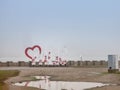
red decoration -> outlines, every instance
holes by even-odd
[[[47,62],[47,56],[45,56],[44,61],[45,62]]]
[[[61,57],[60,59],[59,57],[59,61],[62,61]]]
[[[32,62],[37,58],[35,57],[30,56],[28,52],[30,51],[28,50],[32,50],[32,51],[36,48],[40,49],[39,50],[39,54],[41,54],[41,47],[37,45],[34,45],[36,46],[26,48],[25,51],[25,55],[32,60]]]
[[[48,52],[48,54],[51,54],[51,52]]]
[[[48,59],[49,61],[51,57],[50,56],[51,52],[48,52]]]
[[[56,60],[58,60],[58,56],[56,56]]]
[[[48,56],[48,60],[49,59],[52,57]]]

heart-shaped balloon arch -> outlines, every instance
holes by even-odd
[[[31,61],[32,59],[32,64],[36,59],[36,58],[40,56],[42,51],[40,46],[38,45],[36,45],[32,47],[27,47],[25,50],[25,54]],[[60,57],[59,60],[57,55],[56,60],[55,62],[60,64],[63,65],[61,64],[66,64],[66,61],[62,61]],[[34,53],[35,53],[34,50],[37,49],[37,55],[39,56],[34,56],[30,54],[30,51]],[[48,58],[46,55],[45,57],[44,64],[47,60],[46,61],[47,57],[49,61],[50,57],[49,54],[50,56],[50,51],[48,54]],[[41,61],[41,60],[40,59],[40,61]],[[54,62],[54,61],[53,60],[53,62]]]
[[[29,51],[35,51],[33,50],[38,49],[38,54],[41,54],[41,47],[37,45],[34,45],[36,46],[26,48],[25,50],[25,54],[28,58],[32,60],[32,62],[34,62],[37,56],[33,57],[34,56],[30,55]]]

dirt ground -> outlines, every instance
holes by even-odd
[[[11,85],[11,84],[16,82],[23,81],[32,80],[26,76],[41,75],[39,76],[47,75],[51,76],[51,80],[70,81],[78,81],[93,82],[97,82],[110,84],[112,85],[101,87],[90,89],[91,90],[120,90],[120,74],[108,74],[107,72],[107,68],[85,68],[69,67],[8,67],[10,68],[6,67],[1,67],[0,70],[19,70],[20,72],[19,76],[14,77],[10,78],[9,79],[5,81],[8,85],[9,83],[9,90],[41,90],[36,88],[20,87]],[[117,84],[118,85],[113,85],[113,84]]]

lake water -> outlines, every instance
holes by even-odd
[[[76,82],[62,81],[51,81],[49,80],[50,76],[32,76],[36,79],[38,80],[36,81],[31,81],[18,83],[12,84],[14,85],[21,86],[32,87],[36,87],[41,89],[50,90],[82,90],[95,87],[100,87],[108,84],[97,83],[91,82]]]

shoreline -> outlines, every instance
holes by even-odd
[[[114,84],[120,84],[120,74],[108,74],[103,72],[107,72],[107,68],[82,68],[66,67],[38,67],[40,68],[36,67],[12,67],[6,68],[8,67],[4,67],[0,69],[13,70],[19,70],[20,72],[20,74],[18,76],[9,78],[9,79],[4,82],[8,84],[9,84],[10,89],[8,90],[16,90],[16,88],[20,90],[24,90],[27,88],[23,87],[15,86],[11,85],[11,83],[20,82],[28,80],[32,80],[26,76],[32,76],[39,75],[41,76],[46,75],[51,76],[53,77],[49,80],[55,81],[53,80],[62,81],[74,81],[89,82],[93,82],[104,83],[109,84],[107,83]],[[100,87],[89,89],[87,90],[114,90],[112,89],[116,90],[119,90],[120,86],[118,85],[114,86],[111,85],[107,86]],[[39,90],[35,88],[33,89],[33,88],[30,88],[26,90],[37,90]]]

